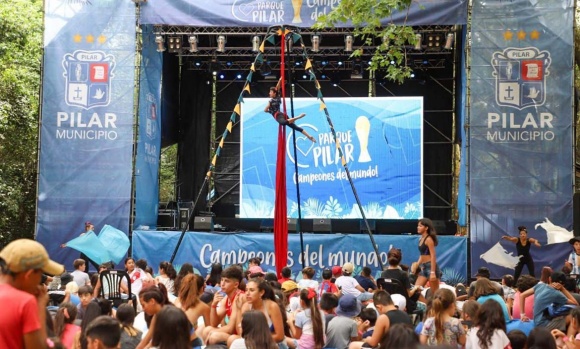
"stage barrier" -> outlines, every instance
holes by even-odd
[[[187,232],[174,261],[177,270],[184,263],[191,263],[205,277],[212,263],[219,262],[226,266],[238,263],[247,265],[249,259],[256,256],[262,257],[262,269],[266,272],[275,272],[273,233],[219,233]],[[306,266],[311,266],[317,271],[316,278],[321,278],[322,269],[351,262],[355,265],[355,275],[365,266],[369,266],[375,275],[380,273],[377,258],[367,235],[359,234],[322,234],[304,233],[304,252],[307,257],[303,266],[300,259],[301,250],[299,234],[288,234],[288,255],[287,262],[296,278],[301,278],[300,270]],[[145,258],[156,272],[160,262],[169,260],[179,238],[180,231],[145,231],[137,230],[133,232],[132,251],[135,259]],[[443,273],[443,280],[451,284],[467,281],[467,237],[440,236],[437,251],[437,260]],[[402,264],[410,265],[418,259],[418,235],[374,235],[382,262],[387,265],[387,252],[392,247],[401,249],[403,253]]]

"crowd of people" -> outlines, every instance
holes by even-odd
[[[313,268],[305,266],[297,276],[286,266],[279,274],[263,272],[260,258],[251,258],[246,266],[213,264],[206,277],[195,273],[192,265],[186,262],[177,272],[170,262],[162,262],[154,269],[144,260],[135,260],[130,257],[125,260],[126,281],[118,286],[125,297],[109,300],[111,285],[102,284],[99,275],[111,269],[112,265],[104,264],[92,276],[86,273],[86,262],[82,259],[75,260],[70,273],[61,265],[50,260],[43,246],[34,241],[25,239],[13,241],[0,252],[0,299],[7,308],[0,317],[0,348],[96,348],[130,348],[285,349],[422,348],[426,347],[502,349],[537,348],[580,348],[580,315],[578,285],[571,272],[576,260],[572,254],[561,272],[544,267],[539,281],[532,275],[518,273],[517,283],[513,275],[506,275],[498,282],[490,280],[490,272],[486,267],[479,268],[475,280],[467,287],[461,284],[449,285],[442,280],[436,258],[437,235],[429,219],[420,219],[418,225],[420,258],[410,266],[402,265],[403,251],[393,248],[387,252],[388,265],[376,280],[369,266],[356,266],[349,262],[323,270],[319,281]],[[569,242],[580,250],[580,237]],[[537,242],[531,239],[526,244]]]

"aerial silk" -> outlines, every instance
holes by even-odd
[[[275,264],[277,275],[281,277],[281,270],[287,265],[288,237],[287,206],[286,183],[286,158],[285,154],[286,134],[284,125],[279,125],[278,136],[277,161],[276,166],[275,204],[274,217],[274,240]],[[286,112],[285,93],[285,76],[284,72],[285,62],[285,43],[286,31],[282,27],[279,31],[281,38],[280,42],[281,46],[281,96],[283,111],[286,116]]]

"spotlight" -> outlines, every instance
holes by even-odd
[[[441,34],[429,34],[427,38],[427,48],[430,49],[435,50],[440,49],[441,43]]]
[[[351,73],[351,79],[362,79],[363,75],[362,64],[360,61],[355,61],[353,64],[353,69]]]
[[[339,86],[341,82],[341,78],[339,72],[337,71],[335,71],[332,75],[330,79],[331,84],[335,87]]]
[[[181,49],[182,39],[183,38],[175,36],[171,36],[169,37],[168,38],[168,44],[169,52],[177,52]]]
[[[452,48],[454,41],[454,34],[452,33],[448,33],[447,36],[444,48],[448,50],[450,50]]]
[[[347,52],[352,52],[353,50],[353,43],[354,39],[352,35],[347,35],[345,38],[345,47],[344,51]]]
[[[305,74],[303,74],[302,77],[303,80],[307,80],[308,78],[309,77]]]
[[[196,67],[199,67],[203,64],[199,61],[195,61],[195,63],[194,63]]]
[[[253,36],[251,41],[252,43],[252,52],[259,52],[260,48],[260,45],[261,41],[260,36]]]
[[[209,72],[213,74],[215,77],[220,70],[220,63],[216,59],[212,59],[209,63]]]
[[[337,64],[338,66],[342,66],[343,64],[343,62],[342,61],[338,61]]]
[[[313,35],[311,39],[312,43],[312,47],[311,51],[314,52],[319,52],[320,50],[320,43],[321,39],[320,35],[316,34],[314,35]]]
[[[162,36],[159,35],[155,37],[155,42],[157,45],[157,52],[163,52],[166,50],[164,44],[164,40]]]
[[[220,77],[218,78],[222,80],[225,79],[225,74],[224,73],[220,73],[218,77]]]
[[[224,35],[219,35],[217,39],[217,47],[216,51],[222,53],[224,53],[225,52],[226,38]]]
[[[244,77],[243,76],[241,73],[238,73],[236,76],[237,79],[240,80]]]
[[[323,67],[327,66],[329,62],[327,58],[323,58],[320,63]]]
[[[263,77],[268,76],[272,74],[272,70],[268,63],[263,63],[260,69],[260,73],[261,73]]]
[[[418,33],[415,35],[416,41],[414,48],[416,50],[421,50],[422,46],[422,34]]]
[[[198,52],[198,37],[195,35],[191,35],[190,37],[189,35],[188,41],[190,45],[189,52],[194,53]]]

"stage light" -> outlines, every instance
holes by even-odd
[[[252,43],[252,52],[256,53],[259,52],[260,48],[260,45],[261,41],[260,36],[253,36],[251,41]]]
[[[340,85],[341,81],[341,77],[339,72],[337,71],[333,73],[330,79],[331,81],[332,86],[336,87]]]
[[[269,76],[272,74],[272,70],[268,63],[266,62],[264,63],[263,63],[260,69],[260,72],[264,77]]]
[[[323,73],[320,75],[321,80],[322,79],[327,79],[327,75]]]
[[[218,77],[219,77],[220,81],[221,80],[225,79],[225,74],[224,73],[220,73]]]
[[[155,42],[157,45],[157,52],[163,52],[166,50],[164,44],[164,40],[162,36],[159,35],[155,37]]]
[[[415,73],[413,72],[411,72],[410,77],[413,78],[415,77]]]
[[[240,80],[243,78],[243,75],[239,73],[236,75],[236,77],[239,81]]]
[[[233,62],[231,61],[227,61],[226,64],[227,67],[231,67],[233,64]]]
[[[362,79],[363,75],[362,63],[360,61],[355,61],[353,64],[353,69],[351,73],[351,79]]]
[[[216,51],[222,53],[224,53],[225,52],[226,38],[224,35],[219,35],[217,39],[217,47]]]
[[[182,38],[177,36],[172,36],[168,37],[168,44],[169,52],[178,52],[181,48]]]
[[[196,67],[199,67],[203,64],[199,61],[195,61],[195,63],[194,63]]]
[[[302,79],[306,80],[307,78],[308,80],[308,76],[305,74],[303,74],[302,77]]]
[[[448,50],[450,50],[452,48],[454,41],[454,34],[452,33],[448,33],[447,36],[444,48]]]
[[[342,61],[338,61],[337,64],[338,66],[342,66],[343,64],[343,62]]]
[[[347,35],[345,38],[345,47],[344,51],[347,52],[352,52],[353,50],[353,43],[354,39],[352,35]]]
[[[393,60],[391,60],[390,63],[391,65],[395,65],[395,61]]]
[[[422,46],[422,34],[418,33],[415,35],[416,41],[414,48],[416,50],[421,50]]]
[[[320,43],[321,39],[320,35],[316,34],[311,37],[312,45],[311,51],[314,52],[319,52],[320,50]]]
[[[209,72],[213,74],[215,76],[221,69],[219,61],[216,60],[218,59],[212,59],[209,63]]]
[[[190,37],[189,35],[188,41],[190,45],[189,52],[194,53],[198,52],[198,37],[195,35],[191,35]]]
[[[436,50],[440,48],[441,44],[441,34],[429,34],[427,37],[427,48],[429,49]]]
[[[323,67],[327,66],[329,62],[328,63],[328,59],[324,58],[323,58],[320,63]]]

